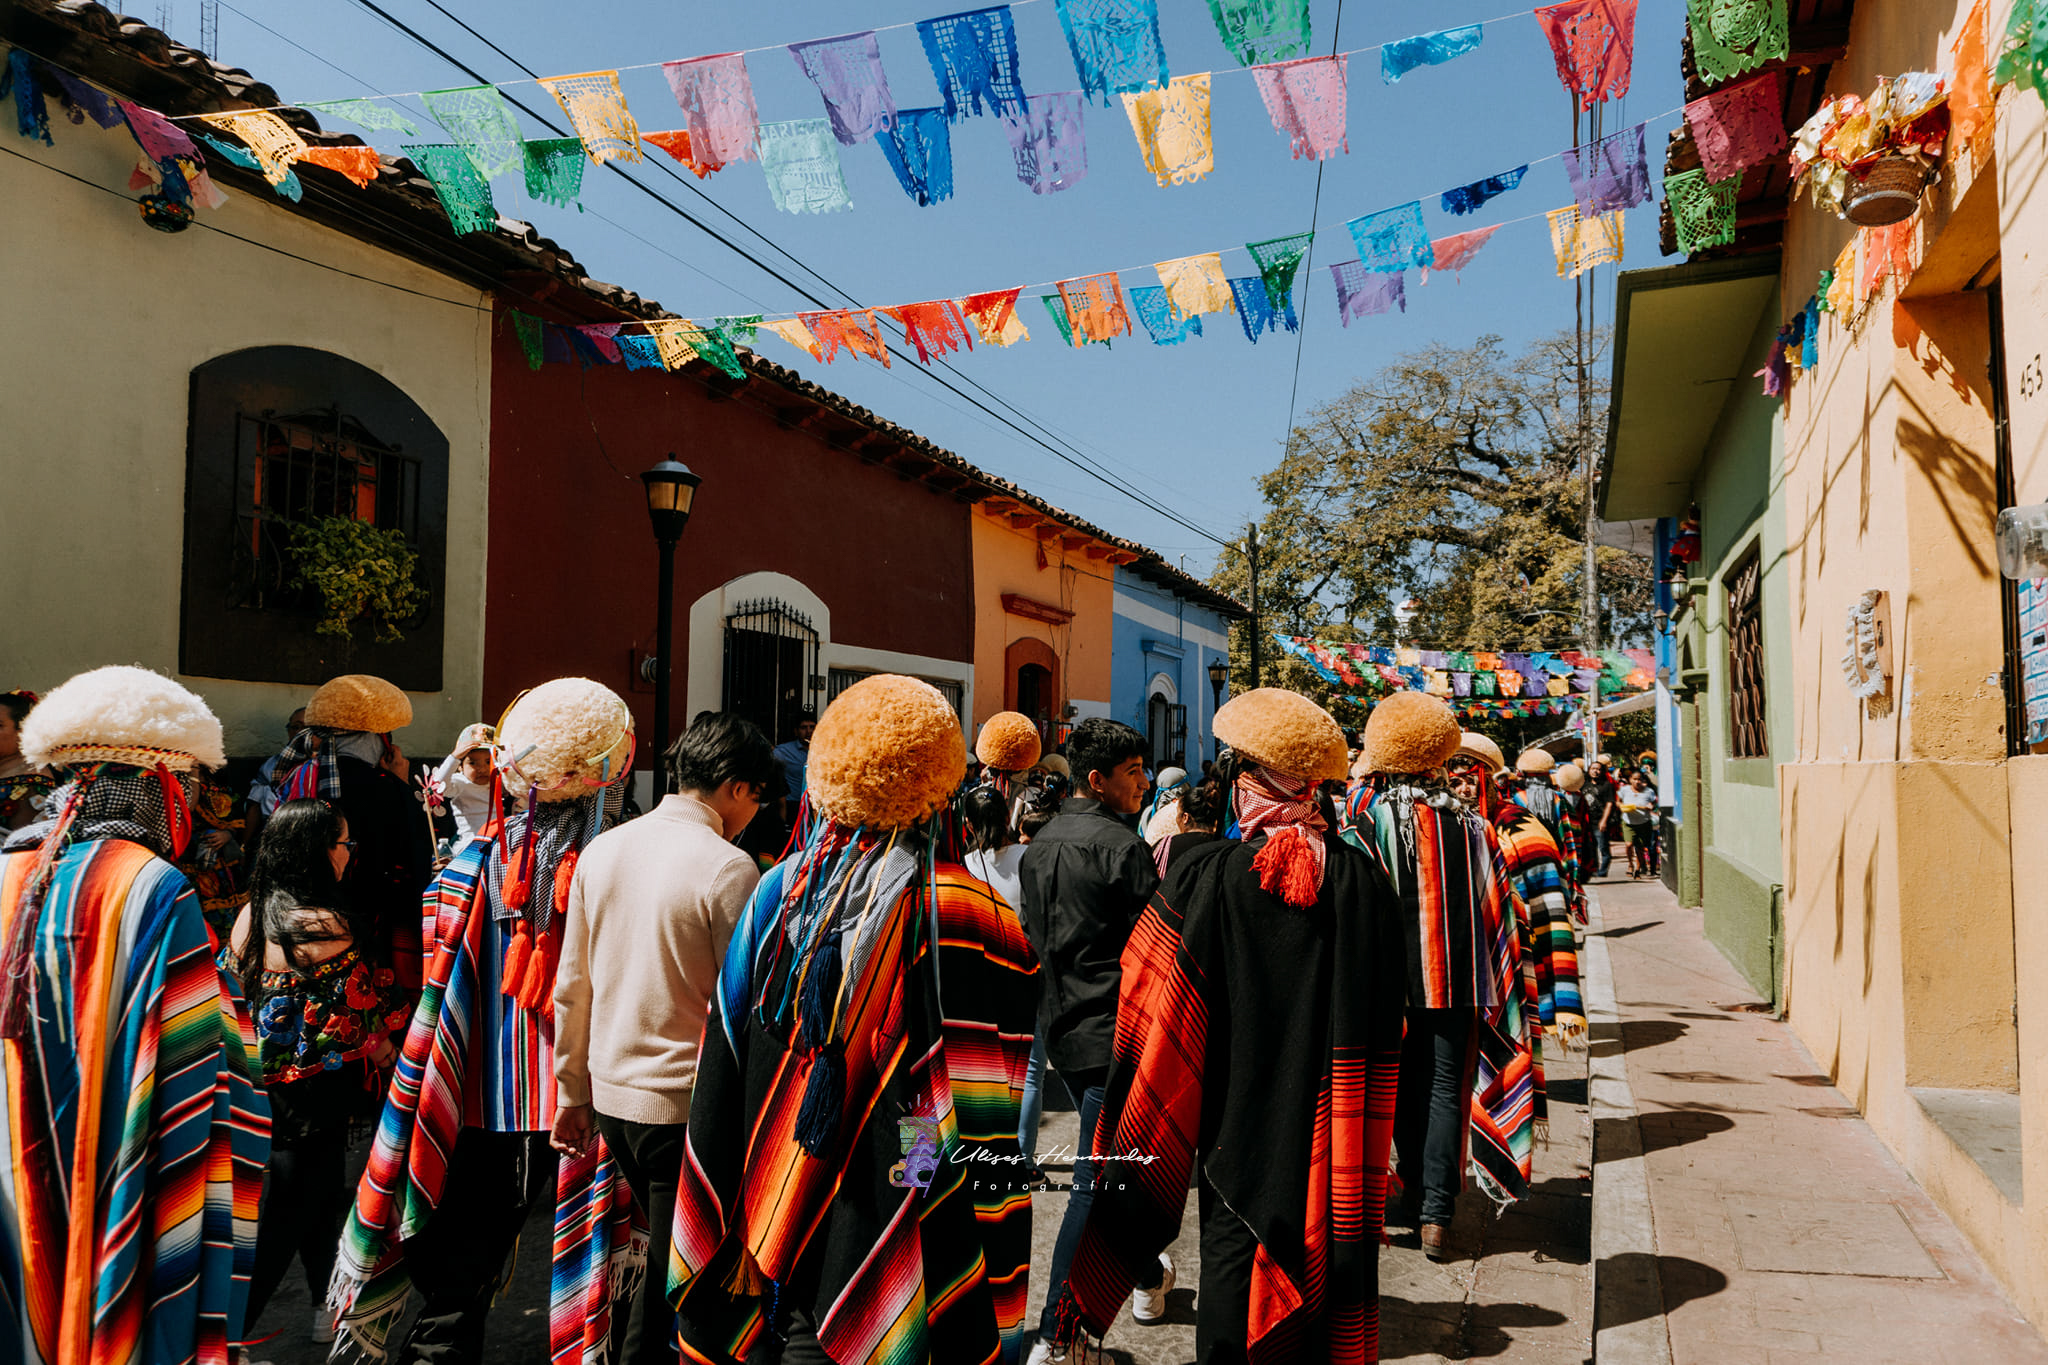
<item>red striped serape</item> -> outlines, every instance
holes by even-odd
[[[764,875],[731,941],[701,1051],[669,1259],[668,1294],[679,1315],[685,1360],[741,1359],[792,1306],[805,1309],[827,1354],[841,1365],[894,1365],[898,1362],[991,1365],[1017,1346],[1025,1306],[1031,1215],[1016,1142],[1017,1114],[1039,994],[1035,960],[1011,909],[963,868],[824,824],[799,853]],[[798,1047],[779,1001],[803,995],[791,942],[809,887],[843,884],[851,902],[886,887],[873,931],[844,930],[845,986],[832,1035],[843,1069],[837,1119],[820,1156],[812,1156],[796,1135],[815,1060]],[[935,1140],[937,1164],[924,1185],[894,1159],[911,1151],[913,1132]]]
[[[1507,910],[1505,885],[1497,871],[1497,855],[1483,819],[1440,789],[1417,786],[1379,775],[1361,786],[1350,800],[1345,839],[1372,854],[1398,894],[1405,937],[1409,1008],[1493,1008],[1504,994],[1496,947]]]
[[[1558,846],[1542,822],[1520,807],[1509,803],[1498,810],[1495,825],[1509,875],[1525,913],[1528,954],[1534,981],[1536,1018],[1531,1024],[1566,1047],[1583,1047],[1587,1036],[1587,1023],[1580,989],[1577,936],[1569,915],[1570,893]]]
[[[610,1358],[624,1324],[624,1311],[614,1318],[614,1305],[623,1311],[637,1293],[648,1263],[650,1230],[603,1139],[594,1135],[583,1155],[560,1157],[552,1255],[550,1338],[550,1365],[601,1365]]]
[[[1219,839],[1181,852],[1125,946],[1114,1059],[1092,1150],[1137,1156],[1099,1189],[1058,1312],[1063,1335],[1103,1334],[1119,1313],[1133,1284],[1130,1269],[1153,1259],[1177,1237],[1193,1169],[1198,1169],[1258,1241],[1249,1276],[1246,1353],[1251,1362],[1311,1360],[1356,1365],[1378,1360],[1377,1255],[1382,1236],[1404,997],[1397,901],[1368,854],[1331,840],[1315,903],[1297,909],[1261,887],[1254,845]],[[1234,1309],[1205,1293],[1197,1308],[1221,1315]]]
[[[269,1103],[253,1084],[254,1030],[232,982],[218,970],[198,899],[184,875],[141,845],[121,840],[75,842],[58,856],[33,929],[32,1019],[25,1035],[0,1049],[0,1122],[8,1142],[9,1171],[0,1188],[0,1292],[10,1309],[16,1361],[38,1365],[224,1365],[241,1338],[260,1187],[270,1145]],[[39,854],[25,851],[0,859],[0,939],[10,934]]]

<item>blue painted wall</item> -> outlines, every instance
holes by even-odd
[[[1187,707],[1186,759],[1191,772],[1199,773],[1200,761],[1216,756],[1211,727],[1214,706],[1207,668],[1214,659],[1227,660],[1227,618],[1214,608],[1188,600],[1120,565],[1115,575],[1112,656],[1112,717],[1147,733],[1148,707],[1157,680],[1162,673],[1173,685],[1165,691],[1170,701]],[[1226,682],[1225,699],[1231,694]]]

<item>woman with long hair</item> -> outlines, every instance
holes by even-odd
[[[316,1303],[326,1295],[347,1200],[344,1173],[350,1123],[396,1050],[393,1034],[401,1037],[409,1015],[392,970],[366,951],[373,940],[339,886],[354,849],[347,822],[335,805],[316,798],[281,803],[265,828],[252,876],[249,901],[233,927],[220,961],[240,982],[255,1020],[262,1076],[273,1112],[273,1143],[245,1321],[253,1325],[297,1255]],[[315,1313],[313,1340],[324,1343],[333,1339],[333,1314],[322,1308]]]

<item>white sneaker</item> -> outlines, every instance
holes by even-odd
[[[1159,1320],[1166,1312],[1168,1294],[1175,1287],[1176,1279],[1174,1267],[1169,1255],[1161,1253],[1159,1258],[1164,1270],[1163,1278],[1154,1289],[1134,1289],[1132,1296],[1132,1317],[1139,1322],[1153,1322]]]
[[[1055,1355],[1053,1343],[1041,1340],[1034,1344],[1026,1360],[1026,1365],[1051,1365],[1055,1362],[1063,1362],[1069,1357],[1063,1352]]]
[[[335,1327],[336,1315],[332,1309],[324,1307],[315,1310],[311,1335],[312,1341],[317,1344],[328,1345],[334,1342],[336,1335]]]

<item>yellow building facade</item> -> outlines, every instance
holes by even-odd
[[[1038,723],[1048,749],[1060,741],[1075,720],[1111,714],[1115,565],[1139,559],[1135,549],[1113,542],[1032,498],[989,498],[975,507],[972,536],[975,624],[973,722],[976,727],[999,710],[1018,710]]]

